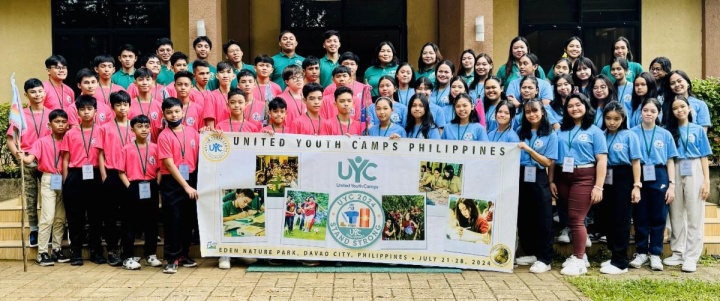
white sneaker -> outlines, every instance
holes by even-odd
[[[573,260],[565,267],[559,272],[563,275],[570,276],[577,276],[582,275],[587,273],[587,268],[584,263],[583,259],[578,259],[573,256]]]
[[[600,264],[601,268],[611,264],[611,260],[608,260],[604,261]]]
[[[604,274],[615,275],[623,274],[624,273],[628,272],[628,269],[621,269],[611,264],[607,264],[607,265],[601,267],[600,272]]]
[[[537,260],[536,256],[521,256],[523,257],[516,258],[515,263],[518,265],[522,265],[524,266],[529,265],[533,265]]]
[[[669,266],[677,266],[683,264],[684,264],[684,262],[681,255],[673,254],[672,256],[668,257],[663,260],[663,264]]]
[[[562,229],[559,236],[558,237],[558,242],[566,243],[570,243],[570,230],[567,226],[566,228]]]
[[[154,267],[158,267],[162,266],[162,262],[159,260],[158,259],[156,255],[150,255],[145,259],[146,263],[146,265]]]
[[[137,270],[141,268],[141,264],[133,258],[131,257],[132,258],[127,258],[123,263],[123,268],[129,270]]]
[[[648,255],[644,254],[635,254],[635,256],[633,260],[629,263],[630,266],[634,268],[640,268],[648,262]]]
[[[566,259],[566,260],[562,265],[562,267],[567,267],[565,266],[569,265],[572,261],[573,260],[578,258],[573,255],[570,256],[570,257]],[[584,265],[586,268],[590,267],[590,265],[587,253],[583,256]]]
[[[551,265],[546,264],[540,261],[535,261],[535,263],[529,269],[531,273],[533,273],[537,274],[546,272],[551,270]]]
[[[589,235],[587,235],[586,238],[586,248],[590,248],[592,246],[592,242]]]
[[[230,269],[231,267],[230,257],[226,256],[223,256],[219,258],[219,262],[218,267],[221,269]]]
[[[553,217],[553,221],[556,223],[559,223],[560,221],[558,213],[557,215],[556,213]]]
[[[651,255],[649,256],[651,269],[657,271],[661,271],[664,269],[663,266],[662,261],[658,255]]]
[[[690,260],[686,260],[686,261],[682,263],[682,268],[680,269],[684,272],[694,272],[698,269],[697,268],[696,262]]]

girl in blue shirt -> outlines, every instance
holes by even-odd
[[[435,81],[436,77],[436,66],[444,59],[439,49],[438,45],[432,42],[426,42],[421,49],[420,54],[418,58],[418,70],[415,74],[415,78],[426,77],[432,81]]]
[[[492,76],[493,72],[493,60],[487,53],[481,53],[476,56],[475,61],[474,71],[475,73],[472,81],[469,85],[470,93],[468,93],[474,100],[475,98],[475,103],[481,102],[484,94],[484,84],[487,79]]]
[[[465,49],[461,54],[460,61],[460,65],[458,66],[457,75],[464,79],[467,85],[469,85],[473,82],[475,73],[475,54],[474,50],[470,49]]]
[[[547,77],[548,81],[553,82],[554,82],[556,78],[560,75],[565,74],[570,74],[570,71],[572,67],[572,63],[571,62],[568,58],[562,57],[554,64],[553,69],[548,72],[548,76]]]
[[[672,115],[670,108],[676,96],[681,96],[687,99],[690,105],[691,114],[693,118],[692,122],[701,126],[706,130],[711,124],[711,120],[709,110],[707,104],[703,101],[695,97],[692,88],[692,84],[687,74],[681,70],[674,70],[668,75],[669,81],[669,89],[664,98],[665,102],[663,103],[662,118],[663,124],[668,124],[668,118]]]
[[[484,83],[484,101],[482,102],[485,115],[486,127],[488,131],[494,131],[497,127],[497,123],[495,119],[495,109],[498,104],[503,100],[508,100],[504,93],[502,89],[502,85],[500,79],[494,76],[490,76]]]
[[[443,111],[441,107],[433,103],[430,98],[432,93],[433,87],[433,83],[426,77],[419,77],[415,82],[414,90],[415,94],[424,94],[428,99],[429,104],[433,119],[436,125],[441,129],[443,128],[445,119]]]
[[[672,70],[672,66],[671,62],[668,58],[664,57],[657,57],[651,61],[650,65],[649,72],[655,80],[657,84],[657,89],[658,99],[662,105],[663,102],[663,98],[665,91],[669,89],[669,80],[668,76]]]
[[[408,138],[426,139],[440,139],[440,134],[438,128],[433,120],[433,116],[429,104],[427,96],[424,94],[416,94],[411,97],[407,118],[406,117],[407,123],[405,128]]]
[[[603,110],[605,105],[613,101],[617,101],[617,95],[611,80],[604,74],[601,74],[591,81],[592,93],[590,97],[590,102],[592,106],[596,113],[594,123],[596,126],[601,127],[603,122]]]
[[[386,75],[387,76],[382,76],[378,82],[378,89],[381,97],[386,97],[386,98],[394,100],[396,95],[396,83],[394,78]],[[393,111],[390,118],[391,122],[392,122],[401,126],[404,127],[406,123],[407,108],[404,104],[394,101],[394,102],[392,107]],[[369,113],[372,124],[377,124],[379,121],[377,116],[375,113],[376,104],[371,104],[368,108]]]
[[[607,146],[603,132],[593,124],[595,113],[585,95],[580,93],[575,93],[566,101],[561,130],[558,135],[558,157],[555,168],[549,169],[550,177],[555,180],[550,185],[551,192],[557,197],[559,202],[567,203],[569,223],[572,235],[573,254],[566,262],[560,273],[564,275],[575,276],[587,273],[586,256],[585,252],[587,237],[587,230],[584,223],[587,214],[592,204],[596,204],[602,200],[602,186],[605,180],[607,159]]]
[[[468,94],[468,89],[467,85],[464,80],[459,76],[454,76],[450,81],[450,86],[449,99],[450,105],[443,107],[443,113],[445,117],[445,121],[444,124],[450,123],[450,122],[455,116],[454,110],[454,106],[460,94]],[[479,123],[485,127],[485,114],[483,105],[477,106],[474,101],[473,104],[478,112],[479,119]]]
[[[660,103],[655,98],[648,98],[641,105],[642,123],[631,129],[640,139],[642,157],[641,162],[642,166],[641,201],[633,208],[633,217],[635,229],[636,256],[630,263],[631,267],[638,268],[650,261],[651,270],[663,270],[663,265],[660,258],[663,248],[663,240],[668,210],[668,205],[675,199],[675,166],[673,160],[677,155],[677,150],[671,133],[659,126],[659,116],[661,109]]]
[[[509,99],[521,99],[521,88],[520,83],[523,78],[528,77],[534,77],[540,79],[540,73],[538,72],[539,60],[535,54],[529,53],[520,58],[518,65],[521,77],[514,80],[506,85],[506,93]],[[537,97],[545,103],[550,103],[553,95],[552,87],[548,81],[544,80],[538,80],[537,83],[538,93]],[[520,105],[520,103],[515,103],[516,105]]]
[[[480,141],[488,141],[488,137],[485,128],[479,124],[479,120],[477,112],[474,107],[471,99],[468,94],[463,93],[459,95],[454,105],[455,109],[455,117],[450,123],[445,126],[441,136],[442,140]]]
[[[626,108],[628,113],[628,128],[633,128],[638,125],[640,125],[642,121],[641,112],[641,105],[646,99],[658,97],[655,79],[647,72],[642,72],[635,78],[633,86],[633,92],[630,103],[626,104]]]
[[[521,150],[521,173],[518,208],[518,233],[520,244],[528,256],[517,258],[516,263],[520,265],[532,265],[529,272],[536,273],[542,273],[550,270],[553,254],[553,239],[552,203],[549,180],[546,168],[550,169],[554,168],[554,163],[558,155],[558,139],[547,118],[547,113],[544,106],[538,100],[533,100],[525,104],[525,114],[519,134],[521,141],[518,146]]]
[[[636,134],[627,129],[627,117],[623,105],[618,102],[610,102],[605,107],[603,114],[603,126],[608,147],[608,165],[603,194],[603,201],[598,204],[596,210],[597,214],[595,220],[596,227],[603,233],[607,235],[607,246],[613,257],[601,265],[600,272],[606,274],[621,274],[627,272],[628,262],[627,252],[629,244],[632,206],[640,201],[640,185],[641,170],[640,161],[641,155],[639,139]]]
[[[590,98],[592,91],[592,83],[597,75],[597,71],[595,65],[589,58],[585,57],[579,57],[573,65],[572,70],[573,81],[576,86],[574,93],[581,93]]]
[[[545,81],[532,76],[525,76],[519,81],[520,97],[518,103],[518,113],[513,121],[513,129],[516,130],[520,127],[523,116],[524,103],[533,99],[539,99],[539,83]],[[553,113],[549,105],[543,101],[544,106],[547,112],[548,112],[547,117],[553,128],[556,129],[560,128],[560,124]],[[514,98],[509,97],[507,98],[515,104]]]
[[[556,77],[553,83],[553,87],[554,97],[550,105],[553,111],[549,113],[554,113],[557,119],[562,120],[564,106],[570,96],[573,92],[574,86],[573,77],[569,74],[561,74]]]
[[[513,119],[514,119],[516,110],[513,104],[507,100],[503,100],[497,105],[494,110],[495,111],[494,116],[497,123],[497,128],[494,130],[489,132],[488,136],[491,142],[518,142],[520,141],[516,133],[512,128],[511,124]]]
[[[632,82],[628,81],[625,74],[629,71],[628,63],[626,59],[622,58],[616,58],[611,65],[611,69],[610,71],[615,82],[614,86],[617,93],[617,100],[624,104],[631,102],[633,87]]]
[[[415,90],[412,88],[415,84],[415,75],[413,71],[412,67],[408,62],[404,62],[399,65],[395,76],[395,80],[398,85],[397,93],[398,95],[397,100],[404,105],[407,106],[411,97],[415,94]]]
[[[682,272],[695,272],[697,263],[703,251],[704,225],[704,201],[709,196],[710,186],[708,156],[712,154],[708,138],[703,127],[691,122],[693,118],[689,101],[678,95],[671,104],[672,114],[668,120],[667,128],[674,138],[678,151],[678,156],[675,162],[675,180],[678,184],[675,193],[675,199],[670,205],[669,209],[672,234],[670,238],[670,245],[673,255],[663,260],[666,265],[673,266],[682,264]]]
[[[453,77],[453,71],[455,68],[454,64],[448,60],[444,60],[439,63],[435,72],[435,82],[434,84],[435,88],[432,92],[430,99],[431,103],[434,103],[439,106],[442,107],[450,106],[449,95],[450,81]]]
[[[385,97],[379,97],[374,105],[375,105],[375,113],[379,122],[371,127],[368,131],[368,136],[389,137],[392,139],[406,137],[406,133],[403,127],[391,121],[391,117],[393,113],[393,105],[394,101],[392,99]]]

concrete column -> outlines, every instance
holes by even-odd
[[[439,7],[438,21],[439,33],[439,45],[444,57],[453,61],[456,65],[459,64],[460,54],[465,49],[472,49],[477,53],[485,52],[492,55],[493,45],[493,0],[451,0],[447,1],[442,1]],[[484,16],[484,41],[480,42],[476,41],[476,18],[480,16]]]
[[[188,23],[189,29],[189,55],[191,60],[195,60],[196,56],[192,46],[192,43],[197,36],[197,21],[202,18],[205,24],[206,34],[213,43],[213,45],[209,59],[210,64],[215,64],[222,60],[223,28],[224,15],[222,9],[222,0],[188,0],[188,13],[189,19]]]
[[[716,63],[720,58],[720,1],[714,0],[704,0],[703,7],[703,60],[702,73],[703,77],[716,77],[720,76],[720,68],[717,67]]]

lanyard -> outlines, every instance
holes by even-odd
[[[145,159],[144,163],[137,141],[134,141],[139,157],[140,164],[143,172],[143,176],[147,175],[146,174],[148,158],[149,145],[146,145]]]
[[[414,139],[415,137],[416,139],[421,132],[422,128],[423,127],[419,125],[414,127],[418,129],[416,131],[415,129],[414,135]],[[424,137],[422,138],[427,138],[425,137]]]
[[[537,153],[537,151],[534,147],[535,143],[540,136],[535,133],[535,137],[534,138],[530,140],[530,145],[529,143],[530,148],[536,151]],[[531,161],[536,162],[537,162],[530,154],[529,152],[528,154],[529,156]],[[544,156],[544,153],[540,154]],[[541,167],[542,169],[542,166]]]
[[[650,143],[647,141],[645,133],[645,129],[641,128],[643,136],[643,138],[647,151],[648,160],[650,160],[649,158],[651,153],[652,145],[653,140],[654,142],[655,131],[657,127],[656,124],[653,128],[652,137],[651,135]]]
[[[89,139],[88,139],[90,143],[87,143],[84,135],[84,131],[81,126],[80,129],[80,130],[83,141],[83,149],[85,150],[86,154],[86,158],[89,158],[89,151],[91,147],[92,140],[92,136],[94,131],[94,127],[95,125],[93,122],[93,126],[92,126],[90,135]]]
[[[622,101],[623,101],[624,92],[626,89],[628,85],[627,86],[627,82],[623,87],[622,91],[619,96],[618,98],[620,98],[617,100]]]
[[[497,136],[497,132],[496,130],[493,136],[493,140],[494,142],[498,142],[502,137],[505,133],[506,132],[507,132],[510,127],[508,124],[508,128],[507,128],[501,132],[500,136],[495,139],[496,134]]]
[[[243,130],[244,125],[246,118],[243,118],[243,122],[242,120],[240,127],[239,128],[239,132],[242,132]],[[233,124],[232,123],[232,119],[229,119],[230,131],[233,132],[234,132]]]
[[[260,96],[261,101],[265,102],[266,100],[270,98],[269,89],[270,84],[266,84],[268,85],[265,85],[264,90],[265,90],[263,94],[261,91]],[[253,101],[254,103],[254,98]]]
[[[181,128],[183,135],[183,140],[181,143],[179,138],[173,130],[171,128],[170,130],[176,138],[177,140],[180,144],[181,156],[183,160],[185,156],[185,148],[186,136],[184,130],[184,128]]]
[[[310,121],[310,123],[313,129],[313,133],[318,136],[321,128],[321,120],[322,120],[319,115],[318,118],[318,127],[316,131],[316,129],[313,122],[312,118],[308,115],[310,114],[306,112],[306,115]]]
[[[108,96],[106,96],[105,92],[102,86],[100,85],[99,85],[101,92],[103,96],[103,100],[104,100],[106,104],[109,104],[109,101]],[[109,95],[112,90],[112,83],[111,83],[109,89]]]
[[[52,142],[54,152],[53,152],[55,164],[54,163],[54,168],[55,168],[57,173],[59,173],[60,168],[58,168],[58,164],[60,160],[60,155],[57,150],[55,139],[54,137],[50,137]]]
[[[572,131],[571,129],[568,133],[569,142],[568,140],[568,150],[569,152],[572,148],[572,142],[574,139],[578,134],[581,130],[581,128],[577,128],[579,129],[571,136]]]
[[[58,93],[56,87],[51,83],[53,82],[49,82],[53,89],[55,93],[58,98],[61,109],[65,110],[64,109],[64,88],[61,83],[60,89],[61,87],[61,92],[60,94]],[[62,94],[62,98],[61,96]]]
[[[448,84],[443,90],[438,93],[440,94],[436,93],[439,91],[437,90],[434,91],[436,96],[436,102],[440,103],[438,102],[442,101],[440,99],[443,94],[447,91],[450,86],[449,82]]]
[[[297,101],[294,96],[290,90],[289,88],[287,91],[290,96],[290,97],[295,105],[299,116],[300,115],[302,114],[302,113]]]
[[[117,120],[113,121],[115,122],[118,133],[119,134],[122,146],[124,147],[126,139],[128,138],[129,134],[129,129],[128,122],[126,122],[126,134],[124,139],[122,135]]]
[[[276,132],[275,128],[273,124],[270,125],[273,130],[273,132]],[[284,133],[284,129],[285,129],[283,125],[283,127],[281,133]]]
[[[389,130],[393,125],[393,124],[394,123],[390,122],[387,127],[385,131],[382,135],[380,135],[381,127],[380,123],[379,125],[378,123],[378,136],[386,137]]]
[[[192,102],[190,101],[188,101],[187,105],[184,112],[183,118],[187,125],[187,119],[189,118],[187,118],[190,106],[192,105]]]
[[[619,130],[618,132],[614,134],[613,138],[612,138],[607,146],[608,146],[608,149],[612,149],[611,148],[615,140],[619,134]],[[609,133],[608,135],[606,131],[606,142],[609,135]]]
[[[252,113],[255,100],[254,102],[254,96],[253,99],[250,104],[249,106],[249,110],[245,110],[247,109],[247,105],[243,110],[245,111],[242,113],[246,114],[245,119],[251,118],[253,113],[253,111]],[[261,99],[262,101],[262,96]]]
[[[464,131],[463,131],[462,135],[459,135],[457,140],[461,140],[462,141],[466,132],[467,131],[469,127],[469,122],[465,127]],[[458,122],[458,135],[460,132],[460,125]]]
[[[145,114],[143,109],[141,99],[140,101],[139,95],[135,97],[138,103],[141,113],[141,115],[145,115],[149,117],[149,116]],[[150,108],[152,104],[153,98],[154,98],[152,94],[151,93],[151,98],[148,104],[148,114],[149,112],[151,108]]]
[[[680,141],[683,145],[685,154],[687,155],[689,139],[689,129],[690,127],[688,122],[686,132],[685,138],[684,141],[682,135],[679,130],[678,133],[680,137]]]
[[[409,88],[405,91],[404,96],[405,94],[404,100],[405,100],[404,104],[408,105],[409,103]],[[398,97],[400,102],[403,103],[403,98],[400,96],[403,94],[399,93],[403,91],[402,90],[398,90]]]
[[[338,122],[341,134],[342,135],[344,134],[342,128],[342,124],[340,120],[339,121],[339,116],[336,116],[336,118]],[[350,127],[352,123],[352,119],[351,118],[348,122],[347,131],[347,133],[350,133]]]
[[[31,113],[31,117],[33,121],[34,128],[38,138],[40,137],[41,128],[39,127],[35,118],[34,113],[32,107],[28,106],[29,109]],[[41,118],[40,123],[41,125],[44,118],[44,113],[45,109],[43,106],[43,109],[41,113]]]

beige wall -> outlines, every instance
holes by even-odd
[[[171,35],[170,37],[173,42],[175,51],[180,51],[188,55],[191,47],[191,41],[189,38],[189,19],[188,0],[170,0],[170,31]]]
[[[703,72],[704,77],[720,77],[720,69],[716,64],[720,59],[720,1],[714,0],[706,0],[703,9],[703,36],[704,43],[703,48],[704,53]]]
[[[407,53],[408,62],[417,68],[417,59],[420,53],[420,48],[427,42],[432,42],[439,43],[438,32],[438,11],[437,0],[409,0],[407,7]]]
[[[51,55],[52,44],[51,21],[49,17],[51,8],[49,0],[3,0],[0,9],[0,40],[4,46],[0,48],[0,77],[0,102],[7,102],[11,101],[10,77],[12,73],[16,72],[16,83],[22,95],[23,85],[27,79],[34,77],[44,81],[48,78],[44,65],[45,59]],[[21,96],[24,103],[26,98]]]
[[[278,38],[277,37],[280,31],[281,19],[281,9],[279,0],[250,0],[250,35],[249,42],[250,54],[245,54],[248,58],[253,58],[259,54],[266,54],[271,56],[279,52]]]
[[[673,69],[681,69],[687,72],[692,79],[702,77],[702,33],[703,23],[702,4],[703,0],[668,1],[664,0],[642,0],[642,65],[645,70],[649,69],[649,64],[655,57],[664,56],[671,60]],[[705,0],[709,2],[718,0]]]
[[[519,0],[496,0],[493,4],[493,16],[494,20],[493,29],[493,43],[492,47],[493,51],[494,73],[505,63],[508,58],[508,48],[511,40],[519,34]]]

